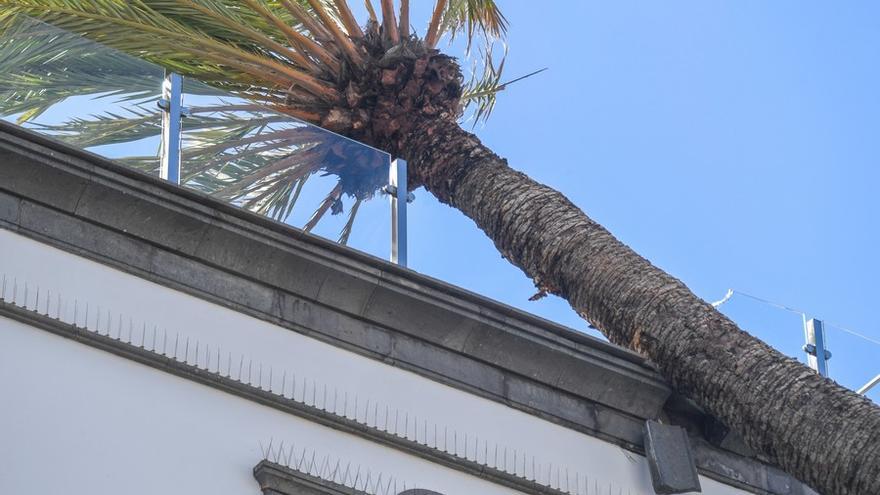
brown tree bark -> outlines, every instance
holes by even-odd
[[[432,120],[419,125],[402,144],[403,155],[409,159],[414,180],[442,201],[464,212],[492,239],[502,255],[524,271],[540,289],[566,298],[573,308],[613,342],[634,349],[651,359],[676,390],[694,400],[780,467],[825,495],[880,495],[880,409],[868,399],[843,388],[739,329],[734,323],[691,292],[683,283],[662,271],[624,245],[570,202],[564,195],[508,167],[506,162],[451,120]]]

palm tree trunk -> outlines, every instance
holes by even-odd
[[[634,349],[652,360],[676,390],[694,400],[780,467],[825,495],[880,495],[880,409],[868,399],[847,390],[740,330],[734,323],[692,293],[683,283],[662,271],[620,242],[560,193],[512,169],[471,134],[462,130],[453,120],[433,121],[420,124],[402,148],[410,163],[416,185],[423,185],[440,200],[464,212],[491,238],[503,256],[523,270],[541,290],[561,296],[614,343]]]

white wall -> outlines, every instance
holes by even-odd
[[[87,347],[5,319],[0,319],[0,448],[0,493],[45,493],[64,492],[117,493],[122,486],[128,493],[258,493],[250,471],[260,458],[259,443],[282,440],[355,465],[447,494],[512,492],[353,437]],[[535,458],[535,463],[595,481],[604,495],[612,484],[614,493],[653,494],[645,460],[618,447],[415,375],[27,239],[0,229],[0,273],[7,276],[7,299],[15,278],[20,300],[26,280],[32,304],[39,284],[43,307],[47,290],[63,296],[68,320],[72,318],[72,299],[79,300],[79,321],[87,300],[93,326],[98,305],[104,320],[109,307],[115,325],[121,313],[126,328],[130,317],[135,328],[157,326],[190,338],[191,354],[197,338],[202,346],[221,346],[224,365],[228,351],[264,364],[264,380],[271,365],[278,388],[282,369],[349,396],[379,404],[451,432],[456,431],[461,444],[465,435],[508,449]],[[742,492],[703,478],[703,494],[724,495]],[[50,311],[55,312],[56,296],[52,295]]]

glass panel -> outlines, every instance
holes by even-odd
[[[183,104],[187,111],[182,123],[181,184],[211,196],[383,258],[388,258],[390,234],[388,200],[373,192],[387,182],[390,155],[383,152],[184,77]],[[164,75],[162,68],[33,19],[20,17],[0,34],[0,117],[158,176],[162,112],[158,106]]]

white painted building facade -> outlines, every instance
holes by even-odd
[[[561,493],[599,495],[655,493],[641,438],[642,424],[651,418],[681,424],[689,430],[703,493],[717,495],[748,493],[800,494],[813,492],[748,453],[729,436],[701,438],[702,424],[691,424],[700,413],[671,407],[670,391],[649,365],[634,354],[378,260],[294,231],[5,125],[0,131],[0,323],[0,493],[172,494],[345,493],[396,494],[416,488],[443,494]]]

